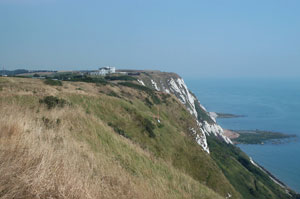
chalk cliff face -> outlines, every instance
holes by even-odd
[[[228,144],[232,144],[232,141],[227,137],[224,134],[222,127],[217,124],[215,118],[209,114],[204,106],[202,106],[197,98],[187,87],[184,81],[181,77],[174,73],[168,73],[156,71],[150,71],[148,72],[142,72],[138,77],[138,82],[142,85],[144,85],[153,89],[175,95],[181,103],[185,105],[189,112],[194,116],[197,121],[198,127],[198,132],[194,129],[190,129],[191,132],[195,137],[196,142],[201,145],[204,150],[209,153],[209,149],[206,136],[215,136],[219,138]]]

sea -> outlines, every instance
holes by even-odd
[[[230,79],[222,78],[199,78],[195,79],[184,79],[190,90],[197,96],[201,104],[205,106],[207,110],[212,112],[227,113],[239,115],[243,115],[246,117],[217,119],[217,121],[224,129],[241,130],[264,130],[296,135],[297,137],[288,142],[284,142],[280,144],[275,144],[269,143],[253,145],[240,144],[238,146],[256,162],[272,173],[274,176],[296,192],[300,193],[300,78],[285,79],[275,78],[234,78]]]

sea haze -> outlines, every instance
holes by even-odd
[[[300,134],[300,80],[294,79],[202,79],[186,79],[187,85],[196,95],[202,104],[210,111],[225,113],[230,113],[240,115],[246,115],[246,117],[223,119],[218,119],[218,123],[224,128],[236,130],[252,130],[256,129],[279,132],[297,135],[297,139],[290,142],[277,145],[269,143],[262,145],[239,145],[239,147],[257,162],[271,172],[275,176],[295,191],[300,192],[300,144],[299,140]]]

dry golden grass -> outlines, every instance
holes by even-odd
[[[60,109],[48,110],[39,104],[36,96],[57,95],[62,92],[86,95],[98,95],[98,90],[95,85],[82,83],[65,83],[61,91],[51,86],[42,85],[39,80],[23,79],[15,79],[11,78],[2,83],[3,89],[0,94],[0,198],[6,199],[17,198],[108,198],[212,198],[221,198],[210,189],[177,170],[164,161],[155,159],[152,155],[130,141],[114,133],[112,129],[100,120],[79,107],[67,107]],[[84,91],[75,89],[79,87]]]
[[[9,108],[1,110],[3,116],[0,122],[1,134],[0,175],[1,173],[0,186],[1,198],[117,198],[140,198],[131,186],[132,186],[124,171],[116,165],[110,165],[104,158],[100,159],[94,155],[92,151],[83,142],[79,143],[75,140],[63,129],[67,126],[63,126],[46,127],[41,120],[35,121],[28,110],[20,111]],[[53,115],[64,117],[65,111],[54,111]],[[52,121],[52,116],[49,121]]]

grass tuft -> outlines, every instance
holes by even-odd
[[[59,97],[51,96],[47,96],[43,98],[38,101],[42,104],[45,104],[46,105],[48,109],[52,109],[53,108],[58,107],[62,108],[63,107],[67,104],[68,104],[66,100],[58,98]]]
[[[44,79],[44,83],[47,85],[56,86],[62,86],[63,85],[61,81],[59,80],[46,79],[45,81]]]

